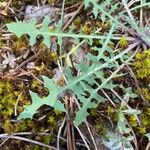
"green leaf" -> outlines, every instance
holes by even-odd
[[[60,90],[54,82],[53,80],[48,78],[49,77],[43,76],[44,83],[45,87],[49,90],[49,95],[46,97],[40,98],[42,97],[40,97],[35,93],[31,91],[30,90],[30,94],[32,99],[32,104],[28,106],[25,106],[25,108],[23,112],[19,115],[18,120],[28,118],[33,118],[33,116],[39,108],[43,105],[47,105],[52,107],[56,110],[57,110],[61,111],[66,112],[66,111],[63,104],[61,103],[60,102],[57,97]]]
[[[148,133],[144,135],[148,138],[149,142],[150,140],[150,133]]]
[[[48,88],[49,92],[50,92],[48,96],[47,97],[41,98],[35,93],[31,92],[32,101],[32,105],[28,106],[26,106],[24,111],[20,114],[19,119],[24,118],[32,118],[33,116],[40,107],[45,104],[50,106],[54,108],[55,109],[62,111],[66,111],[63,104],[59,101],[57,97],[65,91],[67,90],[72,91],[72,92],[76,97],[80,104],[80,109],[76,112],[76,116],[74,122],[75,125],[79,125],[83,122],[84,122],[86,118],[89,114],[88,109],[97,107],[98,104],[107,100],[100,94],[99,90],[105,88],[109,90],[115,87],[116,87],[111,80],[117,73],[115,70],[108,78],[105,78],[105,73],[104,75],[103,69],[108,69],[112,68],[118,70],[119,66],[116,64],[115,60],[122,57],[125,54],[130,50],[130,48],[125,51],[122,52],[115,56],[111,55],[108,57],[106,62],[102,62],[96,61],[91,59],[91,65],[87,65],[83,63],[79,63],[77,66],[80,71],[80,75],[78,76],[74,76],[68,66],[65,71],[65,76],[68,82],[67,83],[64,87],[58,88],[57,86],[52,79],[50,79],[44,76],[43,78],[45,87]],[[110,32],[111,32],[107,38],[107,40],[102,42],[103,47],[97,49],[98,53],[101,53],[101,57],[103,60],[103,56],[106,59],[104,55],[102,54],[106,52],[106,51],[111,53],[113,50],[107,46],[110,41],[112,32],[114,26],[114,24],[110,30]],[[99,60],[100,56],[97,56],[96,60]],[[95,89],[92,85],[96,85]],[[136,44],[134,44],[132,47],[136,46]],[[73,53],[75,52],[73,49]],[[100,52],[103,51],[103,53]]]
[[[69,37],[75,39],[76,41],[80,38],[91,40],[96,39],[105,39],[108,37],[104,36],[100,36],[95,34],[91,35],[87,35],[82,33],[78,34],[74,34],[71,30],[67,33],[63,33],[60,29],[61,28],[56,28],[55,31],[51,32],[51,30],[50,32],[48,26],[50,22],[49,17],[45,17],[44,21],[43,19],[42,27],[39,29],[36,28],[35,23],[36,25],[36,20],[34,19],[30,20],[30,22],[18,21],[18,22],[7,24],[7,27],[9,31],[14,33],[15,34],[19,37],[24,34],[28,34],[30,37],[30,44],[32,45],[36,42],[36,38],[38,35],[42,35],[44,38],[44,42],[48,48],[50,44],[50,37],[53,36],[57,37],[58,41],[58,44],[61,45],[62,43],[62,38],[65,37]]]
[[[81,33],[79,34],[74,34],[71,30],[65,34],[58,28],[53,32],[48,31],[49,19],[45,18],[42,26],[39,30],[35,26],[36,23],[34,19],[29,22],[31,23],[26,23],[20,21],[16,23],[7,24],[8,30],[14,33],[18,36],[20,36],[23,34],[30,34],[30,41],[32,45],[36,40],[36,35],[43,35],[44,39],[44,43],[49,47],[49,40],[50,36],[56,36],[58,39],[58,43],[61,44],[62,42],[62,38],[67,37],[75,39],[76,41],[81,38],[86,39],[90,41],[94,39],[100,39],[101,41],[102,48],[95,48],[99,55],[95,56],[91,54],[84,56],[90,59],[90,65],[86,65],[85,63],[80,62],[77,66],[79,70],[79,76],[74,76],[69,68],[70,67],[66,67],[65,76],[68,82],[65,86],[60,88],[55,84],[53,80],[47,77],[43,76],[44,83],[45,87],[49,90],[49,96],[41,98],[35,92],[30,92],[32,100],[32,105],[26,106],[24,111],[20,115],[17,119],[28,118],[32,118],[33,116],[42,105],[47,105],[53,107],[54,109],[66,112],[63,104],[59,101],[57,97],[61,94],[67,90],[70,90],[76,97],[79,102],[80,106],[78,109],[74,122],[75,125],[80,125],[86,118],[89,114],[88,109],[97,107],[99,103],[107,101],[101,94],[100,90],[103,89],[108,89],[108,90],[112,89],[117,86],[114,85],[111,79],[119,72],[115,71],[110,75],[107,79],[105,75],[104,69],[110,69],[112,68],[118,70],[119,66],[115,61],[123,56],[138,44],[137,42],[133,44],[126,50],[118,54],[113,52],[112,48],[108,46],[112,37],[113,32],[115,28],[116,24],[112,24],[110,31],[106,36],[93,35],[86,35]],[[68,55],[68,64],[71,65],[69,61],[69,55],[76,53],[77,48],[80,44],[74,48],[73,47],[71,51]],[[96,9],[101,9],[103,6],[103,10],[106,6],[106,2],[108,2],[111,0],[107,0]],[[106,51],[110,55],[105,56]],[[96,4],[97,6],[97,1],[91,1]],[[120,122],[120,126],[123,125],[121,120]],[[92,88],[94,84],[95,88]],[[121,114],[120,117],[121,119]]]
[[[107,132],[106,136],[108,140],[104,139],[102,139],[105,146],[111,150],[122,150],[120,149],[129,150],[134,150],[133,146],[132,146],[131,142],[133,139],[133,137],[132,136],[126,137],[120,134],[116,133],[115,133],[108,131],[108,134]]]
[[[82,96],[83,95],[86,95],[86,93],[81,95],[77,95],[77,96],[83,104],[83,105],[78,111],[76,114],[76,119],[75,117],[74,123],[76,126],[80,125],[84,120],[85,122],[86,117],[89,115],[88,110],[88,109],[92,108],[96,108],[98,104],[98,103],[103,102],[107,101],[106,100],[106,99],[98,94],[97,93],[98,90],[96,89],[91,88],[91,87],[83,82],[81,84],[83,89],[88,92],[90,93],[90,94],[89,98],[86,98]],[[94,99],[98,101],[97,102],[93,101],[95,102],[90,101],[93,99],[94,101]]]
[[[129,87],[125,89],[125,93],[130,97],[133,98],[133,99],[138,97],[138,95],[134,93],[133,92],[131,87]]]
[[[99,0],[91,0],[93,1],[89,0],[84,0],[85,7],[86,9],[89,5],[90,7],[90,2],[93,6],[93,11],[92,11],[95,17],[97,17],[100,11],[101,13],[100,19],[104,22],[106,20],[106,16],[111,16],[112,13],[117,9],[118,5],[118,3],[115,3],[111,0],[106,0],[99,4],[98,1]],[[111,6],[111,8],[109,8],[109,12],[106,8],[106,7],[109,3]]]
[[[117,127],[120,133],[124,134],[125,133],[129,133],[131,130],[130,129],[126,127],[126,119],[124,114],[122,110],[121,109],[118,113],[118,122]]]
[[[80,109],[79,110],[76,114],[76,117],[74,121],[75,126],[78,126],[87,119],[85,118],[90,114],[86,111],[91,108],[96,108],[97,106],[97,104],[95,103],[90,103],[89,101],[85,103],[84,103],[83,107]],[[87,101],[86,98],[85,101]]]

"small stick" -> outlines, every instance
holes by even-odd
[[[30,57],[30,58],[23,62],[18,66],[11,72],[2,77],[3,79],[8,77],[12,75],[23,66],[29,62],[30,61],[36,58],[38,56],[34,55]]]
[[[78,9],[74,12],[74,16],[73,14],[72,16],[64,26],[62,30],[63,31],[67,28],[72,21],[79,12],[83,6],[85,4],[82,2]]]
[[[32,56],[23,62],[18,66],[11,72],[2,77],[3,79],[8,77],[14,74],[17,70],[21,69],[21,67],[22,67],[28,63],[29,62],[38,57],[39,54],[41,50],[44,50],[42,49],[37,53],[36,53]]]
[[[127,124],[131,130],[132,134],[134,139],[133,140],[135,146],[135,150],[140,150],[138,148],[138,144],[136,136],[134,132],[127,119],[126,118]]]
[[[145,150],[149,150],[150,148],[150,140],[145,149]]]
[[[57,137],[57,150],[61,149],[59,147],[60,136],[61,132],[66,120],[66,116],[63,120],[63,121],[60,127],[59,128],[58,134]]]
[[[84,136],[80,130],[77,126],[75,126],[79,133],[87,149],[90,150],[90,149],[84,137]]]
[[[9,1],[6,7],[5,8],[4,12],[6,12],[12,1],[13,0],[9,0]]]
[[[14,107],[15,111],[15,116],[17,116],[17,106],[21,96],[23,92],[21,92],[18,96],[17,100]]]
[[[6,138],[7,141],[8,139],[7,138],[15,139],[24,141],[38,145],[49,148],[49,149],[53,150],[57,150],[55,147],[47,145],[48,144],[44,144],[40,142],[26,138],[17,136],[15,136],[12,134],[11,136],[5,135],[1,136],[0,138]],[[4,141],[0,144],[0,148],[4,143],[5,141]]]
[[[115,108],[116,106],[114,102],[113,102],[106,92],[102,89],[101,90],[106,97]]]

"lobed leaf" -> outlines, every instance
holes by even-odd
[[[40,97],[35,93],[31,91],[30,90],[30,94],[32,99],[32,104],[28,106],[25,106],[25,108],[23,112],[19,114],[18,120],[27,118],[31,118],[32,120],[34,113],[35,115],[37,111],[41,106],[46,105],[50,106],[57,110],[64,112],[66,112],[66,109],[65,109],[63,104],[59,101],[57,97],[61,90],[59,89],[52,79],[47,78],[49,77],[43,76],[42,79],[43,77],[45,87],[48,89],[49,93],[50,94],[46,97],[40,98],[42,97]]]

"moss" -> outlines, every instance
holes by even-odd
[[[138,133],[142,134],[143,136],[146,132],[146,128],[144,127],[138,127],[137,129]]]
[[[16,37],[14,37],[10,38],[14,40],[11,40],[11,47],[14,53],[16,54],[21,53],[24,49],[28,49],[29,47],[29,43],[28,45],[29,41],[29,40],[26,35],[22,35],[22,36],[18,38]]]
[[[150,89],[146,87],[141,87],[143,88],[140,88],[139,92],[142,96],[143,94],[144,99],[150,102]]]
[[[36,63],[37,65],[40,64],[44,63],[47,67],[51,67],[52,65],[52,63],[56,63],[56,62],[58,58],[58,57],[57,53],[53,52],[52,52],[47,48],[45,46],[42,42],[38,47],[38,50],[40,50]]]
[[[0,41],[0,48],[2,48],[4,44],[2,40],[1,40]],[[1,36],[0,34],[0,40],[1,38]]]
[[[142,79],[146,81],[150,82],[150,49],[146,50],[144,52],[138,53],[136,54],[135,61],[132,66],[133,66],[135,72],[138,79]]]
[[[134,116],[130,116],[129,118],[129,122],[131,126],[135,129],[136,132],[143,135],[144,134],[148,132],[149,132],[150,128],[149,126],[150,122],[150,107],[148,107],[150,100],[150,90],[149,86],[150,82],[150,49],[149,49],[142,52],[137,53],[135,59],[135,60],[132,65],[132,67],[137,79],[138,79],[140,83],[140,87],[137,92],[138,94],[143,96],[146,101],[140,104],[142,109],[141,112],[141,114],[139,116],[141,124],[141,126],[139,126],[135,117]]]
[[[90,122],[92,122],[93,127],[99,135],[103,136],[104,135],[107,133],[108,128],[112,127],[112,121],[114,124],[117,123],[117,111],[116,111],[117,109],[108,105],[109,106],[104,105],[106,106],[102,105],[104,106],[100,106],[96,109],[91,109],[90,114],[91,117],[89,119]],[[111,123],[109,119],[109,118],[111,118]],[[99,112],[100,109],[102,113]]]
[[[18,131],[18,126],[15,126],[17,125],[13,123],[12,119],[14,119],[15,115],[15,105],[17,101],[18,95],[22,92],[20,91],[19,90],[15,88],[15,84],[12,82],[8,80],[3,80],[5,81],[0,81],[0,100],[1,98],[0,105],[0,114],[2,122],[2,125],[6,133],[13,132],[14,132]],[[21,104],[21,106],[18,105],[17,110],[17,112],[20,112],[21,108],[22,108],[22,104],[26,104],[25,103],[27,99],[27,98],[22,96],[22,98],[21,96],[18,103]]]
[[[128,119],[129,123],[136,133],[143,135],[148,132],[149,132],[150,128],[149,124],[150,126],[150,107],[144,106],[142,107],[144,108],[141,113],[138,117],[139,117],[140,121],[141,124],[139,126],[139,124],[136,117],[133,115],[129,116]]]
[[[96,119],[95,124],[95,128],[98,134],[101,135],[105,135],[107,132],[107,128],[105,124],[105,121],[102,121],[102,119]]]
[[[88,35],[91,34],[94,29],[92,23],[90,21],[86,21],[82,28],[82,32]]]
[[[137,78],[138,79],[140,80],[141,84],[142,85],[143,85],[139,90],[139,92],[138,90],[139,94],[144,95],[142,96],[146,99],[144,100],[150,101],[150,90],[149,86],[150,82],[150,49],[147,49],[149,50],[145,50],[144,52],[137,53],[135,59],[135,60],[132,65],[134,71]]]
[[[17,114],[18,114],[23,111],[23,105],[28,105],[30,102],[30,97],[27,93],[25,89],[26,86],[21,82],[16,84],[16,83],[10,80],[2,80],[4,81],[0,81],[0,118],[4,132],[5,133],[27,132],[31,132],[35,134],[29,136],[29,138],[33,135],[32,139],[37,139],[35,138],[39,137],[39,141],[44,143],[46,144],[50,144],[54,142],[55,138],[52,136],[40,136],[36,133],[43,132],[47,131],[46,130],[49,132],[54,132],[58,130],[59,126],[58,127],[58,122],[63,116],[61,112],[51,110],[47,115],[48,116],[41,121],[38,121],[38,119],[32,119],[34,120],[27,119],[19,121],[15,120],[17,116],[14,115],[14,107],[16,103],[19,94],[23,91],[24,91],[20,97],[18,102],[17,109]],[[22,143],[17,141],[11,140],[5,147],[4,145],[4,149],[8,148],[11,149],[11,147],[16,146],[16,144],[18,149]],[[31,86],[28,85],[31,90],[35,90],[37,92],[39,87],[44,88],[40,86],[40,84],[34,80],[33,81],[33,85]],[[38,110],[41,112],[37,115],[39,116],[43,116],[45,108],[44,106],[44,109]],[[34,146],[29,144],[29,149],[34,149]],[[23,146],[26,147],[26,144]],[[40,146],[39,149],[41,149]]]
[[[81,20],[82,22],[81,17],[78,16],[74,19],[73,24],[76,28],[80,29],[81,25]]]
[[[129,118],[129,123],[130,123],[132,127],[137,127],[138,125],[138,123],[136,117],[134,115],[130,115]]]
[[[128,46],[128,42],[126,38],[124,37],[120,38],[120,39],[118,43],[121,48],[126,48]]]

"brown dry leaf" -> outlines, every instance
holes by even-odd
[[[15,68],[16,64],[15,60],[16,61],[17,60],[14,55],[9,53],[8,51],[7,54],[2,54],[2,56],[4,59],[2,63],[2,65],[6,67],[8,64],[11,68]]]

